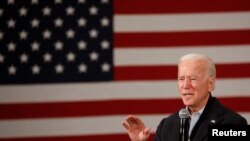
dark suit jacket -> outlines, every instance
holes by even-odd
[[[190,137],[190,141],[208,141],[208,125],[217,124],[240,124],[247,125],[247,123],[246,119],[241,116],[237,113],[227,108],[220,104],[220,102],[215,98],[211,96],[210,97],[205,108],[199,119],[194,127]],[[178,112],[177,112],[166,118],[162,119],[160,123],[157,128],[156,134],[154,138],[154,141],[179,141],[179,134],[180,120]],[[212,120],[216,122],[211,122]]]

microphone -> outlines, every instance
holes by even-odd
[[[189,123],[190,125],[190,115],[188,110],[184,108],[179,111],[180,123],[180,130],[179,137],[179,141],[188,141]]]

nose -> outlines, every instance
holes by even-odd
[[[184,80],[183,87],[186,89],[190,88],[191,84],[191,80],[188,78],[187,78]]]

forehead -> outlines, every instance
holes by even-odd
[[[197,75],[198,74],[203,74],[206,70],[206,61],[202,60],[188,59],[189,60],[184,60],[179,63],[178,66],[178,73],[181,74],[179,73],[184,74],[188,74],[192,75],[193,74]]]

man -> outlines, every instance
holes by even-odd
[[[189,130],[189,141],[208,141],[208,125],[213,124],[239,124],[246,125],[247,123],[246,119],[241,116],[237,113],[223,106],[216,98],[212,96],[211,91],[213,91],[215,87],[216,71],[215,65],[213,61],[208,57],[204,55],[198,54],[187,54],[180,58],[178,65],[178,85],[179,93],[181,97],[184,104],[188,110],[190,114],[191,118]],[[155,141],[179,141],[180,118],[178,112],[177,112],[164,119],[163,118],[157,128],[156,134],[154,138]],[[126,128],[131,141],[145,141],[149,138],[150,134],[150,129],[146,127],[139,117],[130,115],[122,123],[125,128]]]

